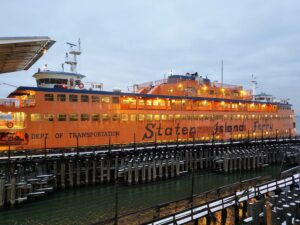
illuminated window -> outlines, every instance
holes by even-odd
[[[89,96],[87,95],[81,95],[81,102],[89,102]]]
[[[128,121],[128,114],[122,114],[121,117],[121,121]]]
[[[54,95],[52,94],[45,94],[44,96],[44,100],[47,101],[54,101]]]
[[[167,120],[167,115],[163,114],[161,116],[161,120]]]
[[[76,95],[69,95],[69,101],[72,102],[77,102],[78,100],[78,96]]]
[[[138,101],[138,105],[143,106],[145,105],[145,103],[143,99],[139,99]]]
[[[110,115],[108,114],[103,114],[102,118],[104,122],[105,121],[108,121],[110,119]]]
[[[159,121],[160,119],[160,115],[159,114],[155,114],[154,116],[154,120]]]
[[[152,100],[146,100],[146,104],[147,106],[151,106],[152,104]]]
[[[69,121],[78,121],[78,115],[76,114],[70,114],[69,117]]]
[[[57,97],[57,101],[64,102],[66,101],[66,95],[64,94],[58,94]]]
[[[81,121],[89,121],[89,114],[81,114]]]
[[[131,114],[130,117],[131,122],[132,121],[136,121],[137,117],[136,114]]]
[[[34,122],[41,121],[41,114],[31,114],[31,121]]]
[[[57,120],[60,121],[66,121],[67,115],[65,114],[58,114],[57,116]]]
[[[122,100],[123,104],[130,104],[130,100],[128,99],[124,99]]]
[[[140,121],[144,121],[145,119],[145,115],[143,114],[139,114],[138,117],[139,122]]]
[[[153,117],[153,115],[151,114],[147,114],[146,116],[146,120],[151,121],[152,121]]]
[[[54,115],[52,114],[44,114],[44,120],[49,121],[54,121]]]
[[[186,120],[187,119],[187,115],[181,115],[181,120]]]
[[[110,97],[108,96],[104,96],[106,97],[102,97],[102,103],[109,103],[110,101]]]
[[[120,115],[118,114],[113,114],[112,116],[112,120],[115,121],[119,121],[120,119]]]
[[[181,116],[180,114],[176,114],[175,116],[175,120],[180,120]]]
[[[95,103],[99,103],[100,101],[100,97],[98,96],[92,96],[92,102]]]
[[[168,120],[174,120],[174,115],[170,114],[168,116]]]
[[[93,122],[94,121],[99,121],[100,119],[100,115],[98,114],[92,114],[91,118]]]

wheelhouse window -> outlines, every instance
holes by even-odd
[[[81,114],[81,121],[89,121],[89,114]]]
[[[57,116],[57,120],[60,121],[66,121],[67,115],[65,114],[58,114]]]
[[[78,100],[78,96],[76,95],[69,95],[69,101],[72,102],[77,102]]]
[[[45,94],[44,96],[44,100],[47,101],[54,101],[54,95],[52,94]]]
[[[78,115],[76,114],[70,114],[69,117],[69,121],[78,121]]]
[[[81,102],[89,102],[89,96],[87,95],[81,95]]]
[[[99,103],[100,101],[100,97],[98,96],[92,96],[92,102],[95,103]]]
[[[57,97],[57,101],[61,102],[65,102],[66,100],[66,95],[64,94],[58,94]]]

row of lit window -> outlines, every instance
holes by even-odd
[[[78,95],[70,94],[68,97],[68,101],[71,102],[87,102],[100,103],[100,102],[105,103],[110,103],[110,97],[108,96],[103,96],[100,100],[100,97],[94,95],[90,97],[89,95],[80,95],[80,98]],[[57,94],[56,97],[56,101],[61,102],[66,102],[67,100],[67,96],[64,94]],[[45,94],[44,96],[44,100],[47,101],[55,101],[55,97],[54,94]],[[112,97],[112,103],[117,104],[119,103],[119,97]]]
[[[165,107],[167,104],[173,106],[186,106],[188,102],[189,104],[192,103],[197,107],[210,107],[213,103],[207,100],[190,102],[190,101],[183,99],[173,99],[167,102],[163,99],[146,99],[148,100],[140,99],[136,100],[135,98],[129,97],[122,100],[123,105],[130,105],[135,107],[137,103],[140,106],[156,106]],[[79,95],[69,94],[68,98],[69,102],[85,102],[87,103],[91,101],[93,103],[108,103],[112,102],[114,104],[119,104],[119,97],[114,95],[111,99],[109,96],[102,96],[102,97],[95,95],[90,96],[88,95],[83,95],[77,96]],[[223,101],[219,103],[223,109],[233,109],[244,108],[246,107],[252,109],[265,109],[266,104],[255,104],[253,103],[248,105],[241,103],[228,103]],[[56,94],[56,101],[61,102],[67,102],[67,96],[64,94]],[[55,101],[55,94],[44,94],[44,101]],[[289,107],[285,107],[281,106],[280,109],[290,109]],[[273,105],[271,108],[276,109],[277,106]]]
[[[40,121],[43,119],[49,121],[54,121],[56,116],[57,121],[79,121],[77,120],[86,121],[110,121],[108,120],[117,121],[145,121],[143,120],[149,121],[156,120],[154,121],[167,120],[221,120],[226,119],[224,120],[229,120],[238,119],[236,120],[245,119],[270,119],[274,118],[279,119],[288,119],[292,116],[286,117],[280,117],[276,115],[239,115],[241,114],[235,115],[195,115],[191,114],[187,115],[177,114],[168,114],[170,115],[162,114],[100,114],[88,114],[84,113],[80,114],[76,114],[76,113],[68,115],[64,113],[56,115],[52,114],[44,114],[43,118],[41,114],[31,114],[31,121]]]

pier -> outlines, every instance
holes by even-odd
[[[152,145],[124,147],[109,146],[105,148],[95,148],[68,150],[62,150],[44,149],[40,151],[29,151],[24,154],[17,152],[6,152],[0,156],[0,207],[11,206],[24,201],[40,197],[54,190],[115,182],[119,182],[130,185],[155,181],[175,177],[192,171],[211,170],[223,173],[241,172],[266,167],[270,165],[297,164],[300,160],[300,152],[299,139],[283,139],[281,140],[271,140],[247,142],[209,143],[178,143],[166,145]]]

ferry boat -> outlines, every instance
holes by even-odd
[[[126,93],[116,89],[112,91],[103,91],[103,85],[95,83],[84,83],[82,80],[85,76],[76,72],[77,58],[81,53],[80,47],[70,43],[70,50],[66,57],[65,63],[71,66],[70,72],[58,71],[51,71],[46,67],[33,75],[36,80],[37,87],[30,87],[20,86],[6,98],[0,100],[0,150],[15,149],[68,148],[83,146],[99,146],[111,144],[126,144],[152,142],[161,143],[165,142],[196,141],[224,141],[233,140],[284,137],[290,137],[296,134],[293,108],[287,101],[282,102],[276,101],[269,95],[255,95],[253,91],[246,90],[241,86],[213,82],[208,78],[195,73],[189,73],[181,75],[171,74],[165,79],[158,81],[132,85],[132,91]],[[253,81],[254,87],[257,82]]]

